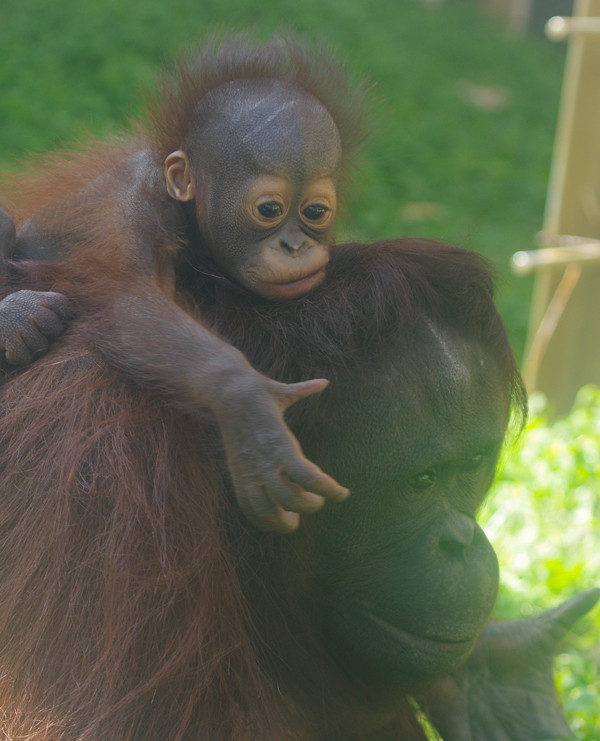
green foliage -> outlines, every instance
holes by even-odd
[[[319,38],[336,47],[354,78],[368,77],[372,83],[374,104],[366,143],[356,164],[356,183],[339,236],[371,240],[409,234],[439,238],[480,250],[498,265],[502,279],[498,302],[520,354],[524,339],[531,281],[510,276],[507,265],[512,252],[532,246],[532,236],[541,226],[563,65],[563,49],[537,38],[514,38],[484,15],[477,3],[458,0],[434,8],[418,0],[301,0],[259,4],[251,0],[60,0],[1,0],[0,11],[0,160],[16,169],[26,153],[54,148],[82,137],[87,129],[103,136],[141,110],[140,88],[147,90],[160,63],[196,41],[219,29],[251,29],[264,38],[283,26],[311,38]]]
[[[515,619],[527,617],[558,604],[580,590],[600,585],[600,389],[586,387],[580,391],[573,409],[568,417],[550,423],[542,397],[532,397],[530,420],[520,440],[506,455],[502,469],[481,514],[481,521],[498,555],[501,568],[501,587],[496,613],[501,617]],[[597,741],[600,727],[600,609],[596,609],[581,621],[557,661],[557,683],[566,713],[579,741]]]

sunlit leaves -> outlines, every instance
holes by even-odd
[[[526,617],[553,606],[577,591],[600,584],[600,390],[587,386],[579,392],[573,411],[568,417],[550,422],[543,399],[534,396],[531,401],[531,418],[520,440],[506,455],[500,475],[483,510],[481,519],[499,557],[501,568],[501,587],[496,614],[508,618]],[[557,659],[557,682],[569,720],[580,741],[597,741],[600,724],[600,609],[596,608],[581,624],[565,650]]]

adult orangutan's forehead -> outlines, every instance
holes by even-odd
[[[203,142],[198,142],[203,150],[210,146],[213,154],[223,162],[235,158],[238,167],[251,170],[292,171],[295,176],[335,175],[341,161],[341,141],[335,122],[322,104],[308,93],[276,80],[264,79],[233,80],[206,95],[195,114]]]

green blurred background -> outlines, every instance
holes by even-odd
[[[0,7],[0,164],[16,167],[26,153],[65,145],[89,132],[108,134],[142,108],[142,91],[149,88],[158,65],[209,32],[230,28],[254,30],[262,38],[283,27],[329,42],[347,62],[350,74],[357,79],[368,78],[373,86],[373,102],[366,146],[356,162],[357,176],[341,236],[371,239],[413,234],[437,237],[482,251],[500,268],[499,303],[519,356],[522,352],[531,286],[529,280],[513,278],[506,267],[513,251],[531,248],[534,234],[541,226],[565,50],[538,37],[514,38],[481,12],[477,2],[452,2],[435,8],[416,0],[281,0],[263,3],[233,0],[2,0]]]
[[[484,13],[476,0],[453,0],[441,5],[414,0],[282,0],[270,3],[229,0],[0,0],[0,170],[17,170],[28,155],[83,140],[87,134],[109,135],[143,108],[143,91],[151,88],[154,74],[163,62],[214,31],[251,30],[261,39],[284,27],[334,46],[354,79],[368,78],[373,88],[366,143],[358,156],[339,237],[370,240],[409,235],[436,237],[480,251],[496,264],[499,273],[498,302],[518,357],[522,357],[531,289],[531,280],[512,276],[507,264],[514,251],[532,248],[535,233],[541,228],[566,49],[535,35],[514,36]],[[511,451],[484,515],[501,559],[503,580],[497,613],[508,618],[528,615],[600,580],[600,395],[587,388],[570,418],[553,423],[546,419],[541,400],[534,400],[534,415],[518,449]],[[597,610],[560,656],[558,682],[569,718],[581,741],[600,739],[600,618]]]

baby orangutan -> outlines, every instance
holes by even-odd
[[[303,296],[322,282],[328,262],[342,166],[359,120],[361,91],[349,91],[341,69],[323,52],[307,52],[289,38],[258,46],[234,38],[179,64],[175,74],[163,81],[162,92],[134,136],[57,158],[34,174],[11,181],[10,199],[16,204],[17,240],[12,244],[11,221],[4,219],[5,253],[8,245],[17,287],[34,288],[45,293],[19,292],[0,302],[0,336],[9,362],[26,362],[60,333],[73,305],[78,314],[93,311],[98,318],[94,343],[137,382],[158,387],[190,411],[207,405],[217,418],[234,487],[242,510],[259,528],[287,532],[297,527],[299,514],[318,510],[326,499],[343,500],[349,492],[307,459],[283,421],[283,411],[297,400],[322,391],[328,383],[322,378],[291,384],[278,383],[256,372],[237,349],[226,343],[203,322],[201,306],[206,284],[197,277],[211,275],[210,290],[235,290],[256,295],[256,301],[285,301]]]

